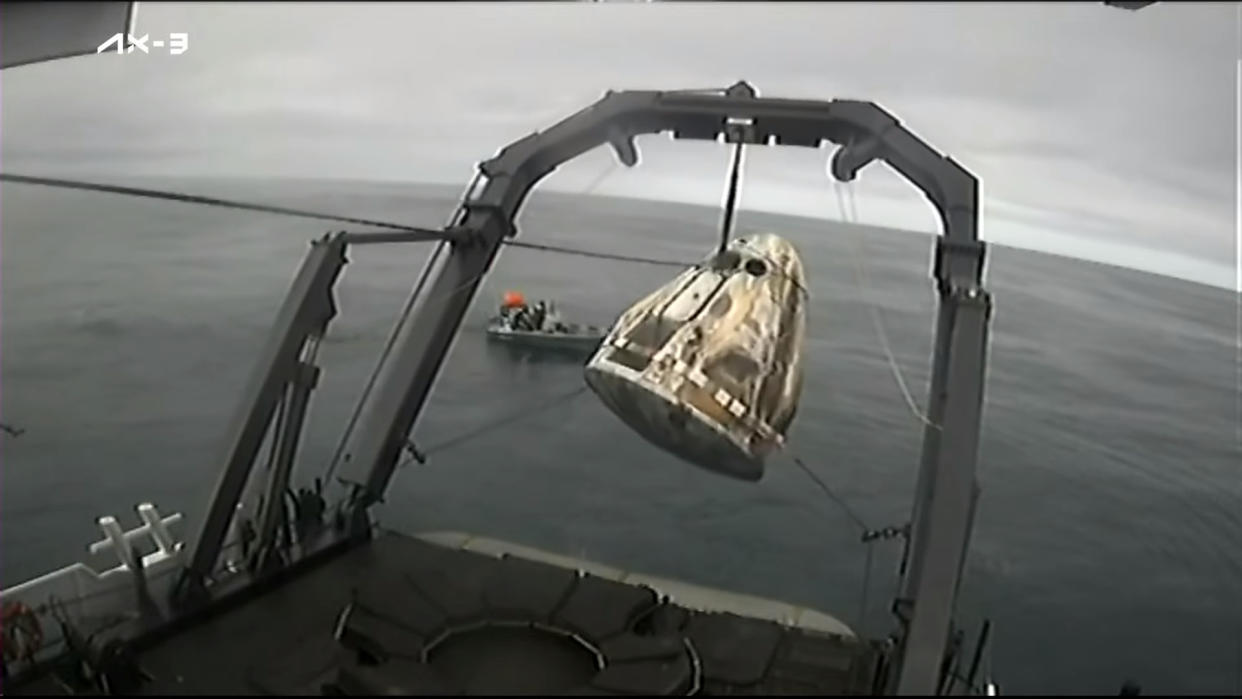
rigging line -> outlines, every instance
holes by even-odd
[[[58,188],[100,192],[234,209],[313,219],[364,225],[428,235],[428,240],[443,239],[433,237],[433,233],[425,229],[387,222],[308,211],[285,207],[248,203],[209,197],[157,190],[93,183],[73,180],[27,176],[0,172],[0,181]]]
[[[848,518],[852,520],[864,534],[873,531],[867,525],[840,496],[835,493],[800,457],[791,454],[791,459],[820,489],[823,493],[838,505]]]
[[[627,262],[686,268],[697,266],[701,263],[692,263],[672,260],[625,255],[621,254],[590,251],[561,246],[512,240],[505,240],[503,245],[520,248],[602,259],[608,259]]]
[[[744,144],[739,134],[739,139],[734,148],[732,155],[721,226],[718,253],[723,253],[726,249],[733,229],[736,212],[740,175],[744,148]]]
[[[613,158],[609,158],[607,167],[594,179],[589,182],[588,186],[579,193],[583,195],[593,193],[595,189],[610,177],[615,171],[618,165],[617,161]]]
[[[852,252],[854,277],[867,307],[879,344],[895,382],[909,411],[922,424],[937,430],[941,429],[939,425],[933,423],[919,405],[905,379],[904,374],[892,348],[879,306],[871,297],[870,277],[867,269],[865,232],[858,230],[847,233],[852,239]],[[856,193],[848,183],[844,184],[834,180],[834,188],[837,194],[838,204],[844,220],[853,225],[859,225]]]
[[[329,483],[345,455],[345,449],[384,367],[402,331],[406,325],[414,307],[422,295],[425,286],[430,277],[430,273],[448,244],[440,243],[433,251],[422,271],[411,294],[408,298],[391,330],[374,368],[369,377],[334,452],[328,467],[322,477],[323,481]],[[478,279],[473,278],[449,291],[449,295],[456,292]]]
[[[408,464],[410,460],[421,461],[420,457],[425,457],[438,452],[444,451],[483,434],[547,411],[571,401],[586,392],[590,387],[583,385],[571,391],[558,394],[550,397],[546,400],[532,405],[527,405],[500,418],[452,437],[436,444],[425,450],[408,455],[402,465]],[[407,451],[414,452],[413,440],[407,440]]]
[[[430,272],[448,247],[448,243],[443,241],[436,246],[424,265],[414,287],[391,330],[375,366],[367,381],[352,412],[327,468],[322,477],[322,481],[330,484],[331,480],[343,457],[346,448],[364,408],[401,331],[404,327],[430,276]],[[456,226],[466,214],[466,204],[484,175],[480,169],[475,174],[467,185],[460,198],[458,205],[448,219],[448,227]]]
[[[869,592],[871,585],[871,577],[873,569],[874,555],[874,547],[867,545],[866,550],[861,587],[858,620],[855,627],[856,632],[862,637],[866,637],[865,626],[869,602]]]
[[[866,551],[861,578],[860,603],[855,631],[862,635],[869,603],[869,593],[871,586],[871,579],[874,566],[873,543],[883,537],[881,532],[871,529],[853,509],[839,496],[800,458],[791,454],[791,459],[820,489],[825,495],[838,505],[845,514],[860,529],[862,541],[865,545]]]
[[[421,297],[432,270],[450,243],[442,241],[436,247],[422,271],[419,278],[387,340],[376,366],[367,382],[328,467],[324,473],[323,480],[329,482],[345,455],[345,450],[372,390],[402,330],[408,322],[414,306]],[[450,227],[459,222],[466,212],[466,204],[483,174],[479,171],[467,186],[459,204],[448,221]],[[606,179],[615,170],[616,162],[609,160],[609,166],[582,193],[588,193]],[[451,296],[474,283],[486,275],[489,270],[485,270],[448,291],[444,296]],[[502,243],[514,244],[518,241],[503,240]],[[522,244],[518,247],[534,247],[534,244]],[[551,252],[553,246],[547,246]]]
[[[393,349],[429,277],[429,271],[435,265],[443,250],[444,243],[435,248],[417,282],[413,291],[409,296],[389,334],[375,366],[366,383],[353,410],[322,479],[325,483],[329,483],[345,455],[345,450],[364,408]]]
[[[284,426],[290,403],[289,398],[290,388],[286,385],[281,391],[267,436],[270,440],[267,458],[263,472],[267,477],[266,482],[271,482],[272,475],[275,468],[282,439],[282,430]],[[266,508],[280,506],[284,497],[283,493],[277,495],[277,500],[274,504],[267,502],[267,490],[261,479],[259,487],[252,488],[248,498],[239,499],[239,505],[243,505],[243,500],[253,498],[254,506],[252,513],[257,515],[263,512]]]
[[[532,190],[531,197],[538,194],[542,197],[543,192],[553,192],[558,194],[581,195],[585,195],[593,193],[595,189],[610,177],[615,171],[619,164],[615,158],[608,157],[605,167],[590,180],[588,182],[587,186],[576,192],[570,192],[559,190],[551,190],[539,188]]]

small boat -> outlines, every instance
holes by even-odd
[[[606,328],[563,321],[553,303],[541,300],[530,306],[519,292],[510,291],[505,294],[498,314],[489,321],[486,331],[489,339],[539,349],[554,349],[589,352],[595,349],[606,335]]]

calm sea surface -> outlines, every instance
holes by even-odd
[[[988,615],[995,621],[993,667],[1004,692],[1113,693],[1131,676],[1151,694],[1242,692],[1242,456],[1238,448],[1233,295],[1223,290],[1037,254],[993,248],[988,275],[996,306],[980,466],[983,494],[962,607],[968,630]],[[324,232],[323,223],[13,185],[2,189],[2,419],[27,430],[21,438],[0,437],[2,580],[6,585],[76,558],[97,535],[92,519],[108,512],[133,522],[132,506],[143,499],[193,519],[201,512],[221,456],[218,445],[241,387],[309,239]],[[382,518],[387,526],[412,530],[469,530],[640,570],[819,607],[852,623],[858,615],[865,554],[848,519],[782,456],[758,485],[736,482],[692,469],[631,434],[588,394],[463,443],[398,473]],[[901,397],[872,327],[868,304],[878,304],[897,359],[920,404],[925,401],[933,297],[929,281],[930,238],[785,217],[743,213],[740,228],[779,231],[799,245],[812,285],[807,382],[791,445],[872,527],[902,523],[907,516],[921,441],[921,427]],[[428,446],[582,385],[576,363],[514,353],[485,343],[480,329],[502,290],[557,299],[568,316],[602,324],[676,272],[666,268],[507,249],[475,304],[415,437]],[[426,246],[355,249],[338,291],[342,310],[320,355],[325,369],[306,434],[300,473],[307,479],[322,472],[421,265]],[[535,193],[522,220],[522,240],[673,259],[696,260],[711,247],[717,212],[688,206]],[[432,226],[445,221],[455,192],[393,185],[204,181],[164,184],[202,192]],[[898,550],[891,542],[876,550],[867,631],[883,632]]]

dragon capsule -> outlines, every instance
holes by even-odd
[[[766,456],[781,445],[797,410],[802,387],[802,348],[805,331],[806,284],[801,259],[791,243],[774,234],[758,234],[735,239],[725,250],[686,271],[624,312],[585,366],[585,380],[604,404],[632,429],[657,446],[702,468],[752,482],[762,478]]]

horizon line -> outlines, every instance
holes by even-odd
[[[248,174],[148,174],[105,175],[101,172],[96,176],[127,179],[176,180],[217,180],[222,181],[255,180],[330,183],[351,183],[388,186],[408,186],[445,189],[450,196],[461,197],[468,183],[347,176],[264,175]],[[1067,260],[1167,278],[1213,289],[1221,289],[1237,294],[1242,294],[1229,279],[1215,282],[1162,270],[1123,264],[1111,261],[1072,255],[1045,248],[988,240],[980,236],[987,245],[1049,256]],[[940,232],[845,221],[830,217],[776,210],[767,207],[750,205],[743,210],[764,214],[782,216],[810,221],[827,221],[835,224],[924,237],[939,237]],[[541,187],[537,185],[532,191],[540,190],[561,195],[659,203],[696,208],[711,209],[711,205],[698,202],[647,196],[566,190],[551,185]],[[1205,266],[1210,266],[1212,261],[1181,255]],[[1174,252],[1135,247],[1136,249],[1163,254],[1180,254]],[[1109,243],[1121,247],[1123,243]]]

